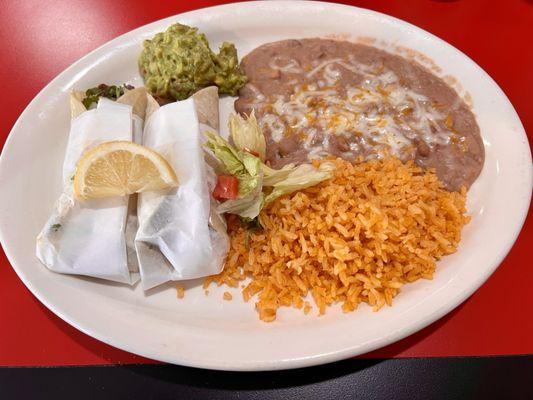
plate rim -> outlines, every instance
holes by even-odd
[[[109,339],[106,335],[87,326],[80,320],[64,313],[61,308],[49,302],[45,293],[30,282],[23,270],[13,262],[14,256],[9,249],[4,246],[6,229],[0,220],[0,242],[11,266],[24,284],[37,299],[54,314],[78,330],[102,342],[119,349],[151,359],[192,367],[197,367],[217,370],[250,371],[282,370],[323,364],[344,359],[371,351],[400,340],[426,327],[450,312],[461,304],[483,285],[505,259],[518,237],[525,222],[531,202],[531,191],[528,199],[525,203],[520,222],[507,243],[500,248],[499,259],[494,261],[490,267],[485,268],[484,273],[476,278],[475,283],[459,292],[444,305],[439,306],[431,315],[415,324],[405,327],[383,336],[365,347],[362,352],[357,345],[329,353],[295,359],[264,362],[258,365],[244,362],[229,364],[223,361],[213,362],[214,361],[194,362],[187,358],[180,358],[180,354],[164,357],[160,354],[153,354],[149,351],[141,351],[126,344]],[[6,150],[10,149],[14,134],[26,114],[44,91],[71,71],[77,69],[79,65],[113,41],[130,36],[134,36],[149,26],[180,18],[193,17],[204,12],[211,12],[225,8],[271,4],[291,4],[303,7],[313,7],[320,6],[333,9],[350,9],[393,21],[430,37],[438,42],[440,46],[447,46],[459,54],[482,74],[510,105],[519,125],[519,132],[525,139],[529,152],[529,180],[532,180],[531,152],[524,127],[517,112],[505,93],[488,73],[463,52],[437,36],[402,19],[372,10],[354,6],[317,1],[304,1],[294,0],[288,1],[278,0],[269,2],[253,1],[242,3],[232,3],[196,9],[156,20],[138,27],[113,38],[94,49],[67,67],[43,87],[27,105],[17,119],[5,141],[0,156],[0,171],[4,170]]]

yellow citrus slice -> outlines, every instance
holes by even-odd
[[[177,186],[178,184],[176,175],[169,163],[157,152],[146,147],[127,141],[112,141],[103,143],[86,152],[78,162],[74,179],[74,193],[76,197],[86,199],[119,196],[147,191],[156,190]]]

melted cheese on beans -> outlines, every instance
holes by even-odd
[[[296,60],[277,57],[270,60],[269,67],[280,72],[303,76],[308,80],[313,80],[313,84],[297,84],[292,95],[288,99],[281,96],[268,99],[270,102],[263,111],[261,123],[270,133],[273,140],[279,142],[287,135],[298,135],[309,154],[310,159],[323,157],[329,154],[330,135],[343,136],[348,139],[357,136],[358,140],[348,140],[350,149],[347,153],[361,154],[361,150],[373,152],[378,156],[384,151],[400,157],[406,152],[412,152],[418,141],[422,140],[430,149],[439,144],[448,144],[453,132],[445,126],[451,125],[447,119],[426,97],[402,85],[395,73],[381,66],[362,64],[350,57],[346,59],[337,58],[315,63],[310,70],[305,71]],[[357,86],[348,86],[341,84],[342,68],[363,77],[362,82]],[[265,96],[257,91],[256,100],[264,106]]]

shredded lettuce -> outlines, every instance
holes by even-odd
[[[236,177],[239,181],[239,196],[246,196],[257,188],[262,186],[262,178],[261,163],[258,158],[253,156],[246,153],[241,153],[242,160],[246,170],[246,173]]]
[[[288,164],[284,166],[279,170],[276,170],[271,168],[265,164],[262,164],[263,174],[264,174],[263,185],[266,186],[273,186],[277,183],[287,178],[295,168],[295,164]]]
[[[261,190],[259,190],[244,197],[230,200],[227,200],[219,205],[218,210],[219,213],[229,213],[238,215],[244,218],[247,218],[251,220],[257,217],[264,205],[265,197]]]
[[[236,176],[245,173],[245,167],[236,149],[220,136],[214,132],[206,131],[205,134],[207,138],[206,146],[211,150],[216,157],[223,165],[227,173]]]
[[[231,114],[229,118],[229,129],[232,141],[236,148],[239,150],[257,154],[261,161],[265,161],[266,151],[266,141],[261,129],[260,129],[253,111],[246,119],[237,114]]]
[[[302,164],[292,170],[286,178],[274,184],[272,192],[266,196],[264,204],[266,205],[283,195],[287,194],[313,186],[327,179],[331,178],[331,172],[334,168],[333,163],[325,162],[320,165],[318,169],[309,164]]]
[[[242,197],[246,196],[262,185],[262,180],[261,161],[256,157],[246,152],[239,151],[232,146],[224,139],[219,135],[213,132],[207,131],[205,134],[207,138],[206,145],[224,166],[226,172],[236,177],[239,184],[239,196]]]
[[[204,132],[207,139],[206,146],[218,160],[223,167],[224,172],[235,176],[239,183],[239,193],[236,199],[226,200],[218,206],[218,212],[235,214],[250,221],[256,219],[263,207],[283,195],[315,185],[324,180],[331,178],[331,173],[335,164],[328,162],[324,162],[317,168],[310,164],[304,164],[297,166],[289,164],[278,170],[271,168],[263,163],[265,152],[265,139],[252,113],[246,120],[239,116],[230,116],[230,128],[231,136],[235,146],[233,146],[226,140],[216,133],[208,131]],[[264,186],[273,188],[268,194],[263,193]],[[251,153],[258,153],[258,157]]]

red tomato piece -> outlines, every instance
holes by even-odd
[[[231,175],[219,175],[217,178],[217,183],[213,192],[214,199],[221,200],[235,199],[238,195],[238,182],[237,178]]]
[[[259,153],[246,147],[244,147],[243,150],[247,152],[256,157],[259,157]]]

